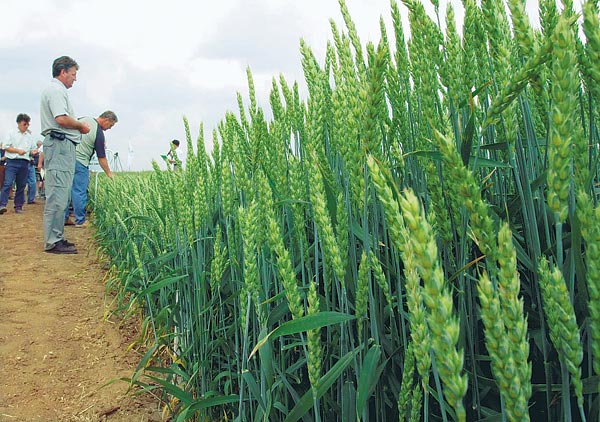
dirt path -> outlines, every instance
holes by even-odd
[[[75,243],[80,251],[78,255],[54,255],[43,252],[42,227],[43,202],[26,206],[24,214],[15,214],[11,200],[8,205],[8,212],[0,217],[0,421],[160,421],[160,413],[150,397],[123,397],[128,385],[120,380],[101,389],[109,380],[131,376],[140,356],[126,349],[135,336],[113,322],[105,320],[104,271],[96,256],[90,237],[93,229],[68,226],[65,232],[67,239]]]

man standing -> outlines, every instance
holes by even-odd
[[[111,111],[105,111],[96,119],[89,117],[85,117],[80,119],[90,127],[90,131],[82,137],[81,141],[76,148],[76,154],[75,173],[71,193],[71,197],[75,219],[75,227],[85,227],[88,223],[86,220],[87,191],[89,182],[89,162],[95,151],[99,164],[107,176],[112,179],[113,175],[109,166],[106,156],[104,131],[111,129],[117,123],[118,119],[115,113]],[[65,221],[68,217],[68,208],[65,214]]]
[[[77,78],[78,64],[71,58],[67,56],[62,56],[54,60],[52,68],[52,74],[53,78],[49,86],[42,92],[40,112],[42,134],[45,138],[43,143],[44,151],[44,165],[46,173],[45,183],[46,199],[43,222],[44,228],[45,251],[50,253],[71,254],[77,253],[77,249],[64,238],[64,215],[68,205],[75,167],[75,147],[81,140],[81,135],[89,132],[89,127],[85,122],[77,120],[67,92]]]
[[[6,161],[5,178],[0,196],[0,214],[6,213],[7,209],[6,207],[9,199],[9,192],[16,180],[16,192],[14,196],[14,207],[16,213],[22,213],[23,205],[25,201],[25,187],[27,182],[29,171],[30,154],[35,151],[35,143],[28,128],[30,124],[30,117],[26,114],[22,113],[17,116],[18,129],[10,132],[7,139],[3,144],[6,156]]]

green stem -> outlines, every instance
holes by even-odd
[[[438,372],[436,366],[436,362],[434,357],[432,356],[431,363],[432,361],[433,372],[438,398],[440,404],[440,408],[442,416],[443,422],[448,422],[446,412],[445,402],[442,388]]]
[[[570,399],[571,401],[569,385],[570,381],[569,372],[562,358],[560,363],[561,367],[561,374],[562,382],[561,386],[562,390],[562,396],[563,408],[564,420],[567,421],[571,420],[571,406]]]
[[[562,272],[563,266],[563,248],[562,235],[563,223],[559,221],[556,225],[556,253],[557,267],[561,269]],[[556,215],[557,221],[558,219],[558,215]]]

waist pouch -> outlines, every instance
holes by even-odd
[[[55,139],[60,140],[65,140],[66,138],[66,134],[58,131],[51,130],[50,132],[50,136]]]

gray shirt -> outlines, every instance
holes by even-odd
[[[81,139],[81,133],[76,129],[68,129],[61,126],[56,122],[55,118],[62,115],[67,115],[76,119],[74,111],[68,96],[67,89],[60,80],[53,78],[51,84],[42,91],[40,112],[41,128],[41,133],[45,136],[52,130],[58,131],[66,134],[67,138],[74,143],[79,143]]]
[[[81,143],[76,146],[76,160],[88,168],[90,160],[96,149],[96,144],[98,132],[103,132],[96,120],[91,117],[82,117],[80,120],[88,124],[90,131],[86,134],[82,135]],[[104,139],[102,136],[102,141],[104,144]],[[98,158],[103,158],[99,156]]]

